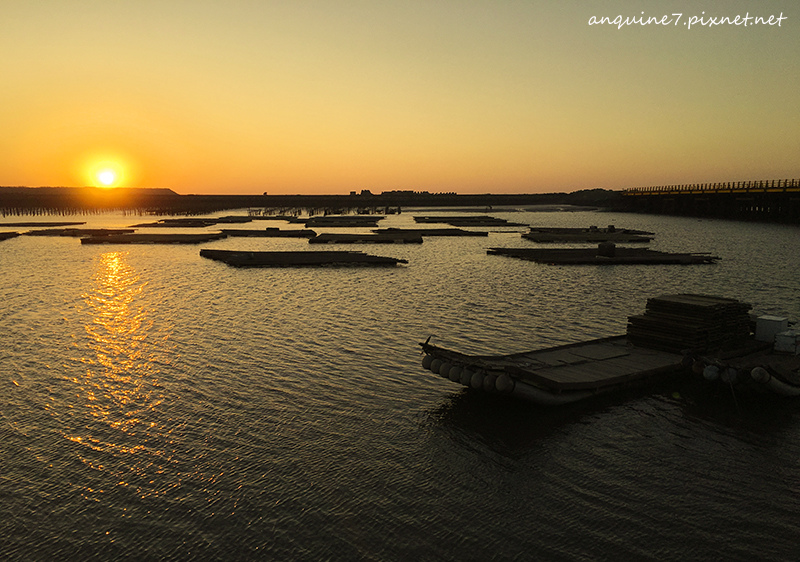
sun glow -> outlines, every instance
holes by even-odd
[[[95,163],[92,167],[89,174],[92,184],[97,187],[108,188],[119,187],[124,179],[123,168],[119,162],[107,160]]]
[[[104,186],[109,187],[113,185],[116,179],[116,173],[112,170],[108,169],[104,169],[98,172],[97,177],[98,181]]]

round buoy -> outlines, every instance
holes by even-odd
[[[484,378],[483,385],[483,390],[487,392],[491,392],[495,391],[495,387],[497,376],[495,375],[488,375]]]
[[[736,382],[737,377],[738,373],[735,369],[729,367],[722,370],[720,374],[720,377],[723,382],[730,384]]]
[[[505,374],[500,375],[495,382],[495,386],[498,392],[505,394],[513,391],[515,384],[513,379],[509,375]]]
[[[719,379],[720,372],[718,367],[714,365],[708,365],[703,369],[702,373],[704,378],[709,381],[713,381]]]
[[[753,368],[750,374],[754,381],[762,384],[767,383],[771,378],[771,374],[764,368],[759,366],[754,368]]]
[[[695,359],[692,364],[692,372],[698,375],[702,375],[705,368],[705,364],[702,360],[698,359]]]
[[[461,373],[459,381],[463,386],[469,386],[471,379],[473,375],[473,372],[466,368],[464,368]]]
[[[448,379],[454,382],[459,382],[463,368],[457,365],[452,367],[448,374]]]
[[[433,373],[438,374],[440,368],[443,362],[440,359],[436,358],[431,362],[430,369]]]
[[[426,354],[422,361],[422,367],[427,370],[430,369],[433,358],[431,355]]]
[[[475,372],[472,376],[470,380],[470,386],[475,389],[482,389],[484,380],[484,375],[480,372]]]
[[[452,366],[450,363],[443,363],[440,367],[438,373],[438,374],[444,378],[448,378],[450,370],[451,370]]]

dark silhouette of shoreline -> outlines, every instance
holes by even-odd
[[[90,187],[0,187],[0,215],[4,217],[32,215],[73,215],[118,212],[140,215],[194,216],[235,209],[253,209],[256,213],[273,214],[304,214],[313,215],[358,213],[389,214],[409,207],[444,208],[465,208],[482,211],[534,208],[538,210],[596,210],[792,224],[800,224],[800,187],[792,183],[791,187],[760,189],[758,193],[733,190],[706,189],[654,192],[651,187],[629,190],[586,189],[568,193],[506,194],[468,194],[391,191],[374,194],[366,190],[343,195],[181,195],[169,189],[159,188],[121,188],[109,189]]]
[[[473,207],[483,209],[507,206],[563,205],[576,205],[593,207],[610,205],[621,198],[619,192],[597,189],[568,193],[518,194],[475,194],[465,195],[399,191],[374,194],[368,192],[335,195],[180,195],[169,189],[146,189],[124,188],[108,189],[88,187],[72,188],[64,187],[54,188],[0,187],[0,212],[5,216],[51,214],[81,214],[112,211],[119,211],[143,214],[178,215],[196,215],[241,208],[298,209],[312,210],[316,215],[326,212],[346,212],[361,209],[383,210],[410,207]]]

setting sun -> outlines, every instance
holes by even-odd
[[[97,177],[98,181],[104,186],[109,187],[113,185],[116,179],[116,174],[113,170],[105,169],[98,172]]]
[[[101,160],[94,160],[95,163],[87,170],[90,181],[95,187],[109,188],[120,187],[127,176],[120,161],[116,159],[103,159]]]

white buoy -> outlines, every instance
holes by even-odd
[[[456,382],[460,382],[460,379],[463,368],[457,365],[450,368],[448,376],[449,380]]]
[[[430,369],[433,373],[438,374],[440,368],[443,362],[440,359],[436,358],[431,362]]]
[[[514,380],[508,375],[504,373],[496,378],[495,385],[497,391],[504,394],[512,392],[514,388]]]
[[[759,383],[764,384],[770,381],[771,375],[765,368],[758,366],[753,368],[750,374],[753,380]]]
[[[422,367],[427,370],[430,369],[431,364],[434,358],[430,355],[426,354],[422,361]]]
[[[461,376],[459,381],[462,385],[467,386],[471,385],[470,384],[471,379],[473,375],[473,372],[466,368],[464,368],[461,373]]]
[[[719,379],[720,372],[718,367],[714,365],[708,365],[703,369],[702,373],[705,380],[712,381]]]
[[[470,380],[470,386],[475,389],[482,389],[484,380],[484,375],[480,372],[475,372]]]
[[[446,362],[441,365],[439,369],[438,374],[444,378],[448,378],[450,371],[452,367],[451,363],[446,363]]]

